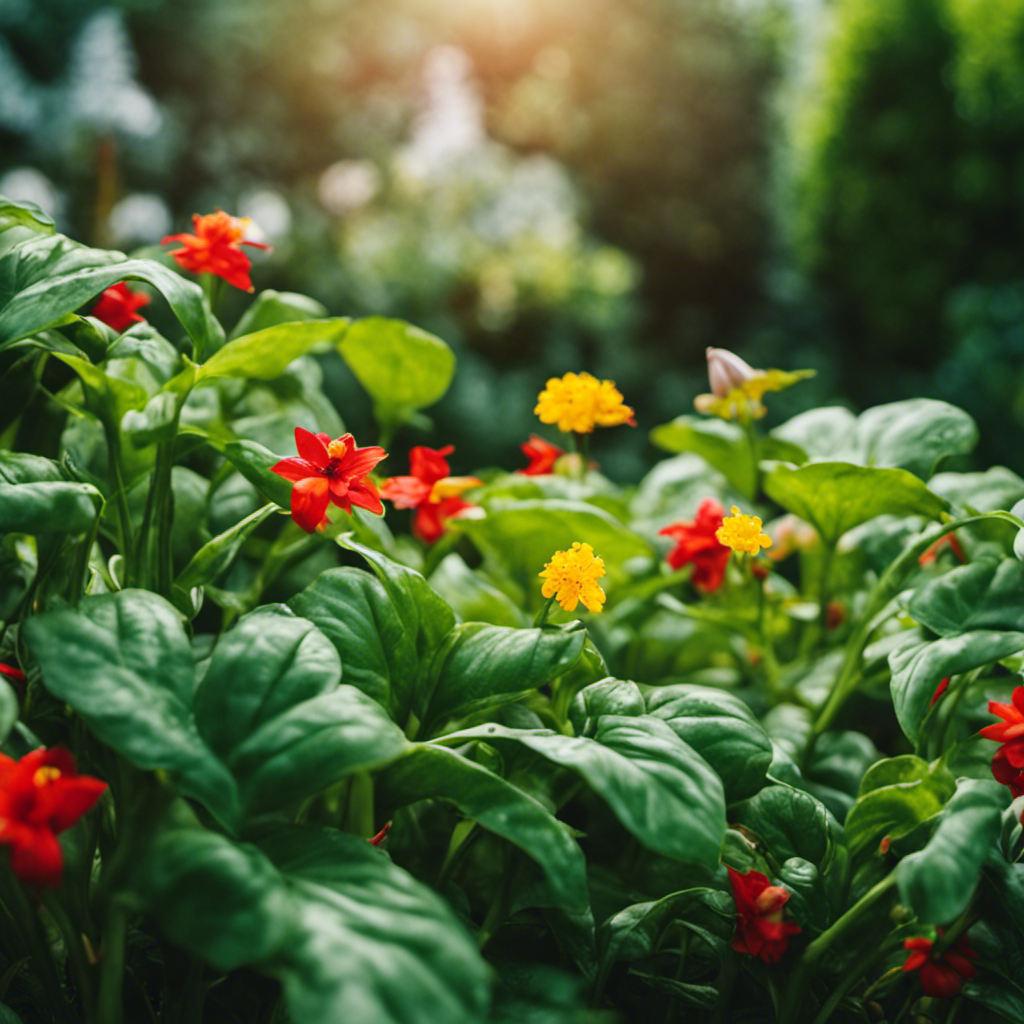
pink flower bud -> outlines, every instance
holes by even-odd
[[[757,376],[757,372],[745,361],[730,351],[721,348],[707,347],[706,352],[710,385],[713,393],[719,398],[725,398],[731,390],[740,386],[746,381]]]

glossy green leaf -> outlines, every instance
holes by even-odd
[[[518,847],[538,864],[558,905],[578,912],[589,905],[584,857],[567,826],[560,822],[537,800],[484,767],[440,746],[418,744],[407,754],[380,772],[375,779],[381,805],[394,808],[425,799],[442,799],[454,805],[460,812]]]
[[[434,669],[435,681],[432,694],[424,716],[424,735],[428,736],[447,720],[494,708],[521,698],[570,669],[580,658],[586,634],[581,623],[569,631],[557,629],[520,629],[475,623],[466,623],[456,627],[446,639],[435,657]]]
[[[197,379],[222,376],[271,381],[281,375],[291,362],[321,344],[336,344],[346,335],[350,322],[348,318],[331,318],[323,320],[279,324],[229,341],[199,367]]]
[[[54,220],[36,204],[25,200],[15,200],[5,196],[0,196],[0,233],[14,227],[22,227],[27,228],[39,234],[51,235],[56,231]]]
[[[452,608],[462,621],[479,621],[496,625],[517,627],[527,625],[526,615],[508,596],[488,582],[479,571],[470,570],[460,555],[453,553],[446,556],[429,576],[429,584]]]
[[[606,715],[636,717],[646,714],[644,696],[635,682],[608,677],[583,687],[574,697],[569,710],[569,719],[576,736],[592,738],[597,735],[600,719]]]
[[[96,488],[89,484],[81,483],[44,481],[36,483],[0,484],[0,533],[59,534],[73,536],[88,532],[95,522],[103,500]]]
[[[803,449],[812,460],[848,461],[857,463],[861,462],[855,443],[857,417],[847,409],[839,406],[826,406],[811,409],[797,415],[772,430],[772,436],[796,445]]]
[[[555,552],[569,549],[574,541],[589,543],[597,556],[605,561],[606,575],[600,582],[610,598],[614,599],[614,587],[628,578],[626,564],[631,559],[641,557],[654,558],[654,552],[649,543],[628,529],[610,514],[584,503],[559,500],[515,502],[489,513],[485,519],[460,521],[458,527],[470,537],[488,561],[510,576],[523,591],[527,607],[537,609],[543,601],[539,574]]]
[[[162,769],[174,775],[185,794],[199,798],[222,822],[233,823],[238,817],[238,794],[233,778],[200,737],[191,710],[195,674],[192,653],[179,613],[166,601],[149,591],[125,590],[117,593],[85,597],[76,609],[59,610],[30,618],[24,625],[24,635],[40,667],[45,687],[79,714],[100,740],[143,769]]]
[[[901,728],[908,739],[915,743],[938,683],[944,678],[993,663],[1024,650],[1024,632],[1009,632],[989,630],[974,631],[942,637],[934,641],[913,636],[892,652],[888,659],[892,675],[890,686],[894,709]]]
[[[488,971],[465,931],[442,900],[395,865],[383,853],[357,837],[323,829],[292,827],[263,837],[259,846],[235,844],[216,834],[188,828],[169,829],[158,837],[135,879],[138,897],[172,941],[224,972],[247,964],[281,981],[290,1018],[308,1024],[333,1024],[351,1019],[396,1024],[480,1024],[487,1012]]]
[[[4,741],[18,720],[19,714],[19,702],[16,694],[11,686],[4,680],[0,678],[0,744]]]
[[[9,451],[0,451],[0,483],[17,484],[40,482],[60,482],[67,480],[67,474],[58,462],[38,456],[26,453]]]
[[[260,508],[202,546],[192,557],[175,581],[176,585],[186,590],[215,581],[233,562],[245,541],[254,530],[273,513],[277,512],[277,506],[271,504]]]
[[[1007,788],[992,780],[961,779],[955,792],[941,814],[938,826],[923,850],[905,857],[899,864],[897,877],[902,901],[911,908],[923,923],[949,924],[968,907],[983,866],[1000,834],[1002,812],[1009,800]]]
[[[1013,559],[985,559],[955,568],[934,579],[929,580],[917,588],[908,606],[909,613],[921,624],[936,633],[945,636],[981,629],[1024,632],[1024,565]]]
[[[683,684],[646,688],[645,693],[648,713],[667,722],[676,734],[703,757],[721,778],[729,804],[747,798],[763,787],[773,756],[772,743],[764,729],[747,706],[733,695],[707,687]]]
[[[412,413],[437,401],[448,390],[455,368],[455,357],[448,345],[440,339],[403,321],[373,317],[355,321],[337,344],[338,352],[373,400],[376,416],[380,422],[398,425],[407,420]]]
[[[966,473],[948,472],[937,474],[929,480],[929,488],[956,508],[964,510],[990,511],[998,509],[1012,509],[1015,504],[1024,498],[1024,479],[1008,468],[1001,466],[994,466],[983,472]]]
[[[491,723],[444,737],[445,744],[476,739],[497,746],[507,743],[516,743],[556,764],[575,772],[604,800],[623,826],[650,850],[684,862],[714,867],[718,863],[726,826],[724,795],[719,777],[695,751],[676,736],[666,723],[651,716],[630,717],[606,714],[597,720],[594,737],[569,737],[545,730],[513,730]]]
[[[211,442],[246,479],[260,490],[268,498],[282,508],[290,509],[292,483],[271,471],[271,467],[287,456],[274,453],[254,441],[244,440],[218,442],[210,438]]]
[[[731,813],[735,819],[758,837],[775,860],[781,864],[794,856],[808,861],[824,872],[831,860],[833,848],[842,834],[840,827],[822,803],[809,794],[789,786],[773,785],[763,789],[753,797],[735,806]]]
[[[937,520],[947,508],[947,503],[933,493],[915,476],[903,469],[868,468],[840,462],[818,462],[795,469],[780,465],[765,476],[764,486],[766,493],[783,508],[811,522],[827,542],[834,543],[849,529],[881,514],[916,515]]]
[[[281,324],[320,319],[328,317],[328,310],[323,304],[312,298],[301,294],[265,289],[258,294],[243,314],[230,335],[231,339],[243,337]]]

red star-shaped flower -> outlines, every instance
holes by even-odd
[[[133,323],[144,322],[144,318],[135,311],[149,304],[151,300],[147,294],[133,291],[123,282],[105,289],[89,313],[119,333],[128,329]]]
[[[321,526],[327,525],[326,510],[331,503],[350,513],[354,505],[379,515],[384,512],[379,491],[368,475],[387,455],[383,448],[375,446],[357,448],[351,434],[346,434],[333,441],[324,433],[313,433],[296,426],[295,439],[299,457],[284,458],[272,467],[272,471],[293,483],[291,502],[292,517],[301,528],[311,533]]]
[[[752,871],[742,874],[727,866],[737,910],[737,927],[732,943],[733,949],[755,956],[770,964],[778,961],[786,951],[789,936],[800,933],[801,928],[793,922],[783,920],[783,907],[791,895],[784,887],[771,885],[768,878],[760,872]]]
[[[903,972],[917,970],[921,988],[925,995],[938,998],[951,998],[959,992],[965,982],[974,977],[978,971],[967,957],[975,958],[977,954],[967,945],[966,938],[962,937],[938,958],[931,953],[933,943],[931,939],[920,937],[905,940],[904,948],[912,951],[903,966]],[[936,929],[941,937],[943,929]]]
[[[543,475],[552,474],[555,461],[566,452],[535,434],[531,434],[528,441],[520,445],[521,450],[529,460],[529,464],[516,472],[526,475]]]
[[[183,247],[169,253],[183,269],[196,273],[210,273],[222,278],[235,287],[250,292],[254,290],[249,274],[251,262],[239,246],[244,245],[267,250],[267,245],[244,239],[249,222],[247,218],[237,218],[218,210],[205,216],[193,215],[195,234],[182,233],[165,237],[161,243],[180,242]]]
[[[107,787],[106,783],[93,777],[77,775],[73,756],[63,747],[48,749],[41,748],[15,760],[0,754],[0,844],[10,847],[10,864],[16,876],[27,883],[44,888],[59,887],[63,866],[63,856],[56,834],[69,828],[92,807]]]
[[[710,498],[704,500],[699,507],[694,520],[670,524],[659,531],[660,535],[668,536],[677,541],[676,547],[665,557],[673,569],[679,569],[688,564],[693,564],[694,570],[691,579],[695,586],[704,593],[709,593],[717,589],[723,582],[731,551],[717,539],[716,532],[722,527],[725,509],[715,500]]]
[[[1024,790],[1017,792],[1021,787],[1021,778],[1024,773],[1024,686],[1018,686],[1013,691],[1011,704],[1005,704],[993,701],[989,703],[988,711],[1004,720],[980,729],[980,736],[1002,743],[993,760],[993,772],[998,781],[1010,786],[1016,796],[1024,795]]]
[[[454,447],[450,445],[436,450],[423,446],[414,447],[410,452],[410,475],[389,478],[382,486],[381,495],[392,502],[397,509],[411,508],[416,510],[412,523],[412,532],[424,543],[433,544],[445,533],[447,520],[474,506],[462,499],[461,494],[468,489],[481,485],[482,481],[474,477],[452,477],[448,475],[450,470],[446,457],[454,451]]]

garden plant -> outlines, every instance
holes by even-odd
[[[537,384],[537,429],[519,466],[466,467],[425,416],[457,372],[444,341],[400,320],[333,318],[304,295],[254,290],[247,223],[216,210],[167,240],[161,257],[135,258],[74,243],[32,204],[0,200],[0,1023],[468,1024],[472,1022],[964,1022],[1024,1019],[1024,685],[1024,481],[1008,469],[960,470],[978,437],[972,418],[946,402],[912,398],[855,413],[838,406],[815,408],[766,431],[760,420],[775,391],[800,386],[806,372],[754,368],[726,350],[708,350],[709,389],[669,424],[645,424],[642,400],[576,366]],[[355,439],[322,391],[322,359],[339,357],[369,395],[379,434]],[[638,485],[622,486],[600,473],[602,433],[644,429],[661,456]],[[226,288],[254,294],[237,324],[218,320]]]

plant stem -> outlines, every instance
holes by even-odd
[[[107,905],[107,919],[103,932],[100,983],[96,1016],[97,1024],[121,1024],[123,1016],[122,989],[124,972],[126,937],[128,918],[127,910],[114,898]]]
[[[63,907],[52,892],[44,891],[41,896],[42,902],[59,928],[64,940],[64,944],[75,980],[87,1017],[91,1016],[94,996],[91,972],[83,952],[81,937],[76,931]]]
[[[374,803],[374,786],[373,779],[369,772],[359,771],[352,774],[346,811],[345,830],[351,833],[367,839],[373,836],[377,830],[376,825]]]
[[[751,475],[751,490],[749,496],[751,501],[755,501],[760,491],[760,475],[759,440],[753,419],[749,416],[741,417],[747,441],[748,455],[750,461]]]
[[[104,422],[104,431],[106,435],[110,476],[119,518],[120,536],[120,548],[124,563],[123,584],[130,587],[135,581],[135,566],[134,535],[130,509],[128,504],[120,435],[116,428],[110,427]]]

